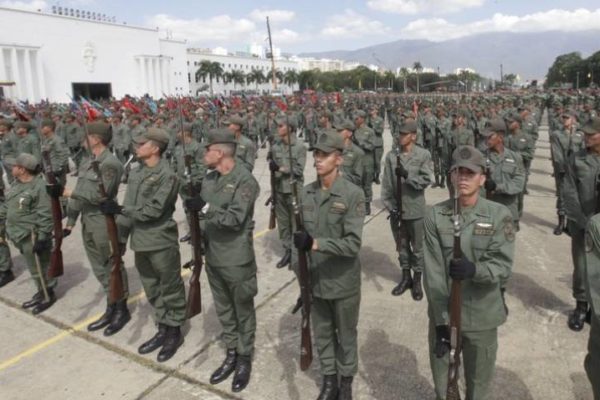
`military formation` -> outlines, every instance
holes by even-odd
[[[51,104],[18,106],[7,102],[0,105],[0,156],[8,187],[2,181],[0,209],[0,288],[14,280],[10,250],[21,252],[31,275],[33,296],[21,305],[36,315],[54,305],[62,267],[60,241],[68,238],[79,220],[86,257],[106,297],[106,311],[86,329],[115,336],[130,320],[128,278],[121,257],[131,249],[136,270],[153,313],[156,333],[138,346],[139,354],[156,353],[157,362],[172,359],[184,342],[183,324],[194,315],[194,297],[182,281],[180,243],[190,243],[202,260],[221,329],[225,353],[222,363],[209,377],[210,384],[219,384],[232,376],[231,391],[240,392],[250,384],[256,331],[257,265],[253,240],[255,206],[261,190],[269,192],[270,229],[276,229],[283,253],[274,267],[296,273],[300,295],[292,312],[302,311],[302,370],[311,365],[313,344],[323,378],[318,400],[352,399],[353,379],[358,370],[358,325],[361,295],[361,248],[364,219],[372,213],[373,185],[381,185],[381,197],[398,257],[398,283],[390,291],[394,297],[409,292],[414,302],[426,298],[428,304],[430,365],[437,399],[454,399],[458,374],[448,374],[462,358],[467,399],[489,399],[498,346],[498,328],[510,315],[504,297],[512,272],[515,246],[525,206],[528,179],[543,115],[547,115],[557,202],[557,224],[552,233],[570,237],[573,263],[572,287],[574,304],[566,323],[576,333],[590,322],[589,353],[584,364],[596,398],[600,398],[600,196],[600,101],[590,94],[562,92],[465,95],[442,94],[415,96],[385,94],[297,95],[284,97],[163,99],[156,103],[149,97],[97,103],[99,117],[92,121],[83,106]],[[261,188],[252,172],[260,149],[266,149],[271,187]],[[425,206],[428,187],[448,189],[448,200],[430,207]],[[307,151],[311,152],[317,180],[305,183]],[[183,205],[188,229],[180,234],[173,213]],[[384,136],[389,133],[392,149],[384,155]],[[121,185],[126,185],[122,203],[116,198]],[[202,263],[188,262],[198,275]]]

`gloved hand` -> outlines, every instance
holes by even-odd
[[[41,240],[37,239],[33,245],[33,252],[37,254],[40,254],[51,247],[51,240]]]
[[[476,267],[474,263],[473,263],[465,257],[458,259],[454,259],[450,261],[449,268],[449,274],[452,279],[463,280],[472,278],[475,274]]]
[[[272,159],[270,159],[269,162],[269,170],[272,172],[276,172],[280,170],[280,166]]]
[[[408,177],[408,172],[401,163],[396,167],[397,174],[398,173],[403,179],[407,179]]]
[[[46,187],[46,191],[48,195],[54,198],[58,198],[62,196],[64,190],[64,186],[58,183],[56,184],[47,184]]]
[[[127,244],[125,243],[119,243],[119,248],[121,257],[123,257],[125,255],[127,247]]]
[[[184,206],[186,210],[194,212],[198,212],[202,211],[203,208],[206,203],[200,196],[195,196],[197,197],[192,197],[185,200],[184,202]]]
[[[496,191],[497,186],[496,182],[490,178],[489,178],[485,180],[484,187],[487,192],[488,191],[493,192],[495,189]]]
[[[437,358],[442,358],[450,349],[450,330],[448,325],[441,325],[435,327],[436,331],[436,338],[434,352]]]
[[[104,201],[99,204],[99,210],[100,210],[102,214],[109,215],[113,215],[120,214],[122,211],[122,206],[119,205],[116,200],[112,199],[111,199]]]
[[[312,236],[305,231],[298,231],[293,233],[294,244],[297,249],[301,251],[311,251],[314,240]]]
[[[396,221],[400,219],[401,218],[399,210],[397,208],[393,208],[395,209],[390,210],[390,214],[389,214],[387,219],[390,219]]]
[[[63,231],[63,238],[65,238],[71,234],[72,233],[72,229],[70,228],[64,228]]]

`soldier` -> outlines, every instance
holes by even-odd
[[[373,183],[380,184],[381,164],[383,153],[383,144],[384,120],[378,115],[378,111],[377,107],[373,107],[370,112],[370,121],[369,125],[372,129],[375,135],[374,140],[374,162],[375,166]]]
[[[312,296],[312,323],[316,347],[319,355],[321,372],[324,376],[319,398],[325,400],[347,400],[352,398],[352,382],[358,368],[357,333],[360,300],[361,268],[359,256],[365,212],[364,194],[361,189],[340,176],[339,169],[343,163],[342,154],[345,147],[342,138],[333,132],[328,132],[320,136],[314,147],[315,166],[318,179],[304,188],[301,202],[305,226],[305,231],[294,232],[294,244],[299,251],[305,251],[309,253]],[[337,376],[341,376],[340,384]]]
[[[293,226],[292,194],[291,181],[295,180],[298,187],[302,187],[304,179],[303,175],[306,162],[306,148],[295,136],[291,131],[293,122],[284,116],[277,119],[278,131],[278,140],[273,144],[271,158],[269,161],[269,167],[270,171],[275,173],[276,185],[276,208],[277,224],[279,235],[284,251],[284,255],[281,260],[277,263],[276,268],[282,268],[289,265],[292,257],[291,250]],[[291,161],[290,158],[290,145],[291,147]]]
[[[365,207],[366,216],[371,214],[371,209],[370,205],[373,195],[372,190],[374,171],[375,173],[375,155],[374,150],[376,141],[374,131],[365,124],[366,113],[360,109],[354,115],[356,129],[355,129],[353,138],[355,142],[364,152],[363,163],[364,169],[362,187],[364,191],[366,200]]]
[[[527,184],[530,166],[533,159],[535,149],[533,140],[520,129],[522,120],[519,114],[515,113],[510,113],[505,118],[509,133],[506,138],[506,147],[520,154],[522,158],[523,164],[525,171],[525,184],[524,189],[518,197],[518,212],[520,218],[522,215],[524,204],[524,196],[527,192]]]
[[[42,151],[49,153],[49,157],[52,165],[52,171],[58,182],[60,184],[64,187],[67,181],[69,151],[64,142],[54,131],[55,126],[55,122],[50,119],[44,119],[41,123],[41,139]]]
[[[36,292],[30,300],[23,303],[22,307],[26,309],[32,308],[32,314],[39,314],[53,305],[56,300],[54,289],[57,283],[57,279],[48,277],[47,272],[49,267],[53,224],[50,198],[47,193],[43,178],[39,174],[39,162],[32,154],[21,153],[16,159],[8,159],[4,161],[10,166],[15,180],[6,196],[6,200],[0,207],[0,216],[2,237],[6,234],[25,259],[36,288]]]
[[[581,129],[585,135],[585,146],[571,154],[567,162],[563,194],[565,208],[569,219],[568,230],[571,237],[571,249],[574,267],[572,286],[573,297],[576,301],[576,307],[570,314],[568,320],[568,327],[575,331],[582,331],[589,306],[584,285],[585,263],[585,256],[584,235],[586,226],[590,217],[600,211],[598,207],[599,191],[600,159],[600,117],[593,117]]]
[[[241,117],[235,115],[228,118],[224,123],[233,134],[234,134],[237,141],[236,152],[236,158],[248,171],[252,172],[253,170],[256,158],[256,148],[253,142],[247,137],[242,135],[242,130],[245,124],[245,120]]]
[[[131,140],[133,140],[145,133],[145,129],[142,123],[142,117],[138,114],[134,114],[129,119],[130,133],[129,131]],[[130,142],[132,146],[130,150],[133,153],[135,153],[135,142]]]
[[[431,182],[432,171],[430,166],[431,156],[428,151],[416,145],[417,129],[417,122],[413,119],[405,119],[398,129],[399,135],[395,143],[397,148],[388,152],[385,158],[382,191],[382,200],[390,215],[389,219],[393,236],[399,252],[399,261],[402,271],[402,279],[392,291],[393,296],[399,296],[410,288],[412,297],[415,301],[420,301],[423,296],[421,281],[423,269],[423,218],[425,214],[425,190]],[[400,152],[400,173],[402,177],[401,197],[401,204],[398,204],[396,171],[397,163],[397,152]],[[411,277],[411,268],[414,273]]]
[[[79,165],[83,157],[82,141],[84,134],[74,115],[72,114],[65,114],[65,123],[63,127],[64,141],[69,150],[71,158],[75,165],[75,170],[72,176],[77,176]]]
[[[587,375],[593,389],[594,399],[600,399],[600,278],[600,214],[595,214],[590,220],[587,227],[585,243],[586,259],[586,269],[584,278],[587,295],[590,306],[590,330],[588,344],[588,352],[585,358],[584,365]]]
[[[344,141],[344,150],[342,154],[343,158],[343,163],[340,169],[341,176],[359,187],[362,187],[362,183],[364,171],[363,161],[364,153],[352,140],[352,136],[355,129],[355,124],[351,121],[346,119],[337,124],[335,128]]]
[[[206,168],[203,162],[204,151],[204,147],[194,139],[192,132],[192,125],[185,123],[182,130],[177,133],[178,143],[175,149],[172,167],[182,183],[187,181],[186,170],[186,157],[189,159],[191,172],[191,180],[196,189],[196,193],[200,193],[203,179],[206,174]],[[189,188],[188,185],[181,185],[179,191],[179,195],[184,203],[186,199],[190,198]],[[189,216],[186,209],[186,217],[188,224],[188,232],[184,236],[180,238],[180,242],[189,242],[191,238],[189,231]]]
[[[453,200],[444,201],[430,209],[425,220],[425,247],[424,251],[425,271],[425,289],[428,301],[430,362],[437,399],[444,399],[446,394],[449,359],[448,352],[450,345],[449,314],[449,290],[452,279],[462,281],[461,333],[463,360],[467,399],[485,399],[493,377],[498,343],[497,327],[505,322],[506,314],[499,286],[510,277],[513,262],[515,233],[511,213],[505,206],[479,197],[480,189],[485,184],[485,158],[474,146],[459,146],[454,155],[455,162],[451,171],[452,183],[458,193],[461,212],[459,216],[461,229],[460,238],[463,258],[453,259]]]
[[[256,327],[256,318],[254,304],[254,297],[257,293],[256,264],[253,243],[253,227],[254,205],[259,193],[259,183],[238,159],[235,148],[239,141],[228,129],[218,129],[210,131],[204,155],[204,162],[211,171],[204,180],[201,195],[186,202],[186,209],[193,211],[202,211],[203,234],[206,239],[206,270],[218,317],[223,329],[222,338],[226,347],[226,357],[222,364],[210,377],[210,384],[216,384],[225,380],[235,371],[232,383],[232,391],[240,393],[248,384],[250,379]]]
[[[2,120],[0,123],[0,155],[3,160],[7,158],[14,158],[17,156],[15,153],[16,138],[13,129],[12,131],[13,125],[10,121],[6,120]],[[11,183],[14,179],[12,176],[10,166],[3,162],[3,168],[7,175],[8,182]]]
[[[73,190],[65,188],[62,195],[70,199],[67,209],[67,221],[64,231],[64,236],[69,236],[78,218],[81,214],[82,235],[83,244],[94,275],[101,285],[106,297],[106,310],[100,318],[87,326],[87,331],[96,331],[102,329],[105,336],[110,336],[121,330],[130,319],[130,314],[127,306],[128,288],[128,282],[125,268],[121,266],[124,296],[115,303],[109,302],[109,281],[112,264],[111,256],[112,252],[110,245],[105,216],[100,212],[100,203],[107,200],[99,195],[99,179],[102,179],[108,199],[116,199],[123,170],[123,166],[109,150],[107,146],[112,138],[111,125],[101,122],[96,122],[87,125],[87,132],[88,138],[83,143],[99,164],[100,176],[97,176],[92,166],[92,158],[87,158],[81,163],[76,185]]]
[[[116,157],[124,166],[127,162],[130,155],[131,139],[128,126],[122,123],[122,118],[120,114],[115,114],[111,117],[112,127],[112,143]]]
[[[491,195],[487,199],[505,205],[512,212],[515,231],[519,231],[519,222],[520,216],[518,210],[518,202],[520,194],[523,192],[525,181],[525,170],[522,161],[521,156],[517,153],[505,147],[504,141],[507,130],[506,123],[501,118],[496,118],[488,122],[480,134],[486,138],[486,144],[488,148],[486,160],[486,179],[484,187],[485,191]]]
[[[179,181],[163,156],[169,142],[169,136],[165,131],[150,127],[145,133],[134,138],[137,158],[143,163],[140,167],[132,171],[122,207],[114,200],[110,199],[100,204],[100,210],[105,214],[120,214],[117,221],[123,252],[130,235],[130,246],[134,253],[135,265],[141,279],[147,299],[154,308],[154,317],[158,325],[158,332],[137,349],[140,354],[150,353],[162,346],[157,357],[158,362],[164,362],[171,358],[184,341],[181,331],[181,326],[185,321],[185,310],[186,306],[185,289],[180,273],[181,264],[178,243],[177,223],[173,219],[179,186]]]
[[[41,159],[39,139],[38,139],[37,135],[30,132],[34,127],[28,122],[20,121],[15,124],[16,142],[16,154],[20,154],[24,153],[34,155],[38,161]]]

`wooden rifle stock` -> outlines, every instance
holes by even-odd
[[[460,354],[462,349],[461,336],[461,320],[462,294],[461,281],[453,279],[451,284],[450,297],[450,322],[449,326],[450,334],[450,342],[449,363],[447,385],[446,396],[446,400],[461,400],[458,384],[460,364]],[[453,224],[454,239],[453,244],[453,258],[458,259],[462,258],[462,253],[460,237],[461,233],[460,218],[460,207],[458,189],[458,181],[454,183],[454,201]]]
[[[201,233],[199,217],[197,212],[189,212],[190,224],[190,233],[192,249],[192,274],[189,282],[190,286],[186,306],[186,318],[191,318],[200,313],[202,309],[201,300],[200,274],[203,266],[202,249],[202,233]],[[184,155],[185,164],[187,179],[188,190],[191,197],[196,197],[198,194],[191,178],[191,155]],[[186,139],[183,137],[182,142]]]
[[[51,196],[51,203],[53,222],[53,231],[54,241],[50,259],[50,266],[48,270],[48,276],[51,278],[62,276],[64,272],[63,258],[61,249],[63,237],[62,220],[62,206],[58,197]],[[46,180],[49,185],[57,185],[57,180],[52,168],[49,150],[42,150],[43,167]]]
[[[276,205],[277,201],[276,188],[276,177],[274,171],[270,171],[270,178],[271,196],[264,205],[270,205],[270,215],[268,229],[271,230],[276,228]],[[273,159],[273,146],[272,139],[269,139],[269,151],[267,157],[268,162]]]
[[[401,164],[401,148],[399,144],[396,150],[396,166],[395,170],[396,180],[396,192],[395,194],[398,214],[395,221],[396,225],[397,232],[396,239],[396,248],[397,252],[401,252],[402,238],[402,230],[401,226],[402,222],[402,215],[403,211],[402,202],[402,187]]]

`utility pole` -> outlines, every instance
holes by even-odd
[[[500,78],[501,88],[503,88],[504,84],[503,85],[504,80],[502,79],[504,78],[503,75],[503,64],[500,64]]]
[[[275,65],[275,61],[274,57],[272,41],[271,32],[270,27],[269,18],[267,15],[266,19],[268,34],[269,47],[270,51],[270,55],[272,67],[272,90],[276,90],[277,88],[277,83]]]
[[[579,79],[580,71],[577,71],[576,74],[576,90],[579,90]]]

